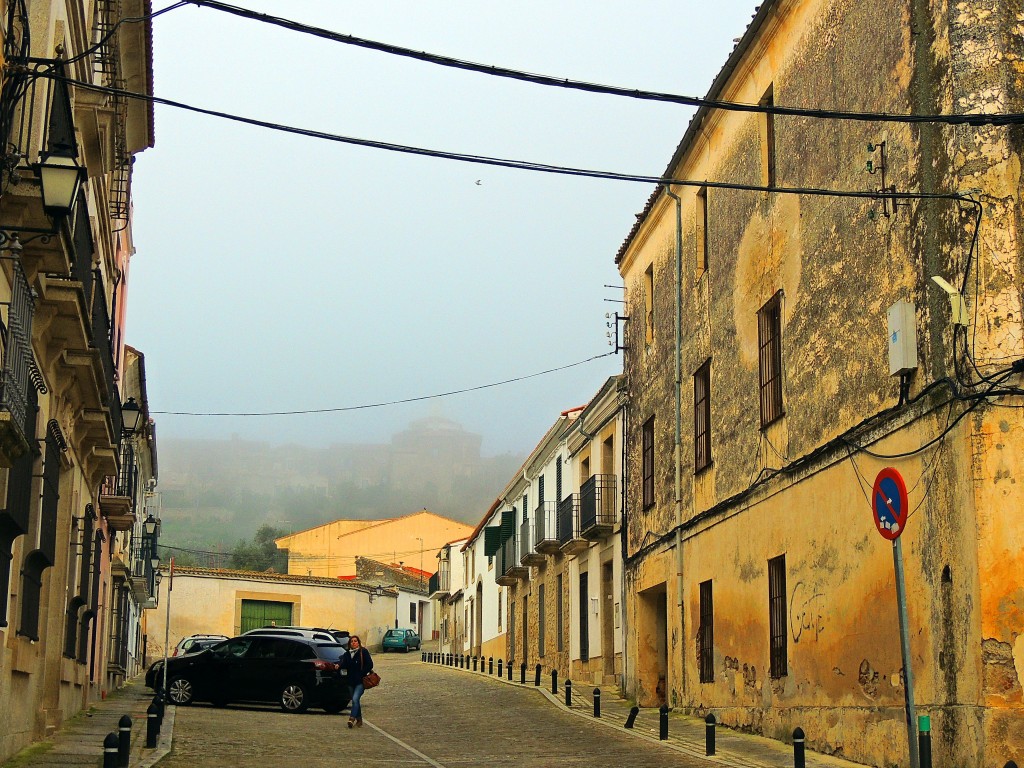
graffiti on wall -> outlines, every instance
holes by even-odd
[[[791,596],[789,618],[792,637],[794,643],[798,643],[805,638],[810,638],[816,641],[825,629],[825,620],[823,613],[824,594],[818,591],[816,587],[806,584],[802,581],[798,581],[794,586]]]

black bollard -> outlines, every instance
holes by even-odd
[[[503,678],[503,660],[499,657],[497,664],[497,674],[498,678]]]
[[[158,694],[153,697],[152,702],[157,708],[158,718],[158,730],[162,728],[162,724],[165,713],[165,699],[160,695]]]
[[[706,756],[714,756],[716,752],[715,735],[716,718],[711,712],[705,717],[706,729]]]
[[[557,696],[558,692],[558,674],[557,670],[553,669],[551,675],[552,673],[552,694]]]
[[[513,660],[511,659],[506,662],[507,679],[511,682],[513,678]]]
[[[526,679],[526,672],[527,666],[525,662],[521,664],[520,684],[525,685]]]
[[[567,679],[565,683],[565,705],[571,708],[572,704],[571,697],[572,685],[571,680]]]
[[[1018,768],[1018,767],[1015,761],[1011,760],[1005,764],[1004,768]]]
[[[631,708],[624,727],[628,729],[633,729],[636,718],[639,712],[639,707],[633,706]]]
[[[660,740],[668,740],[668,709],[667,705],[662,705],[659,710],[659,722],[660,726],[659,735]]]
[[[158,709],[156,703],[151,703],[147,710],[147,725],[146,748],[151,749],[157,747],[157,742],[161,727],[160,725]]]
[[[793,733],[794,757],[794,768],[805,768],[805,734],[801,727],[797,727]]]
[[[129,764],[132,721],[131,717],[127,715],[123,715],[119,720],[118,727],[118,764],[119,768],[128,768]]]
[[[425,662],[426,660],[426,652],[422,652],[421,650],[421,662]]]
[[[472,669],[475,673],[476,672],[478,668],[478,657],[474,655],[472,662]]]
[[[932,768],[931,742],[930,727],[930,716],[923,715],[918,717],[919,731],[919,756],[920,768]]]
[[[535,681],[534,683],[538,688],[541,684],[542,667],[541,664],[537,664],[535,668]]]
[[[601,693],[600,688],[595,688],[593,694],[594,718],[601,718]]]
[[[493,675],[494,673],[494,661],[493,656],[488,657],[488,674]]]
[[[118,762],[118,755],[119,741],[117,732],[111,732],[104,738],[103,747],[103,768],[117,768]]]

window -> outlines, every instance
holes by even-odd
[[[538,652],[540,657],[544,657],[545,651],[545,583],[539,584],[538,609]]]
[[[643,508],[647,509],[654,505],[654,418],[653,416],[642,425],[642,498]]]
[[[759,114],[760,120],[761,158],[762,162],[762,182],[765,186],[772,187],[776,186],[776,160],[774,115],[769,112]],[[758,104],[763,107],[774,107],[773,87],[770,86]]]
[[[415,623],[417,620],[417,606],[415,603],[411,603],[409,607],[410,609],[410,623]]]
[[[526,523],[528,520],[528,494],[524,494],[522,498],[522,522]]]
[[[556,462],[556,503],[562,501],[562,479],[563,471],[562,458],[560,455]]]
[[[713,604],[712,581],[708,580],[699,584],[700,608],[700,622],[698,635],[700,667],[700,682],[707,683],[714,681],[713,640]]]
[[[556,650],[560,653],[563,649],[563,624],[564,620],[563,605],[563,578],[562,574],[558,574],[556,580]]]
[[[781,302],[782,292],[778,291],[758,312],[759,371],[760,383],[760,412],[762,429],[783,416],[781,325]]]
[[[501,589],[498,590],[497,611],[497,625],[500,629],[502,625],[503,603],[504,603]]]
[[[543,474],[538,477],[538,508],[542,507],[545,499],[545,487],[544,476]]]
[[[775,679],[788,675],[786,621],[786,581],[785,554],[768,560],[770,631],[770,677]]]
[[[708,219],[707,198],[707,187],[700,187],[696,195],[695,218],[696,248],[696,263],[698,278],[709,269]]]
[[[653,344],[654,338],[654,298],[653,293],[654,289],[653,264],[650,264],[647,268],[644,274],[644,306],[645,328],[645,340],[647,345]]]
[[[710,358],[694,373],[694,410],[695,472],[699,472],[711,465],[710,396],[710,368],[711,362]]]

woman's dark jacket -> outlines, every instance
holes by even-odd
[[[372,658],[369,652],[365,647],[361,647],[354,655],[347,651],[341,661],[341,666],[347,670],[347,675],[349,683],[353,687],[362,681],[362,678],[373,669],[373,663]]]

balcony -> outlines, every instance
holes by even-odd
[[[546,559],[543,554],[536,552],[534,546],[534,537],[530,520],[528,519],[522,522],[520,526],[520,564],[527,567],[543,565]]]
[[[609,474],[592,475],[581,487],[580,496],[580,536],[594,542],[603,539],[612,533],[617,522],[616,507],[616,476]]]
[[[497,554],[497,570],[496,583],[503,586],[513,586],[521,579],[529,579],[529,568],[523,566],[519,561],[518,554],[517,537],[513,535],[504,541]]]
[[[566,555],[576,555],[586,550],[590,545],[589,541],[581,537],[579,530],[580,510],[580,494],[571,494],[558,503],[558,538],[561,552]]]
[[[430,578],[428,584],[428,595],[430,600],[441,599],[447,596],[450,590],[450,574],[447,570],[435,572]]]
[[[18,458],[26,454],[30,449],[29,440],[35,437],[25,432],[30,390],[43,382],[38,370],[31,346],[34,301],[32,292],[19,261],[15,259],[11,263],[11,294],[10,301],[0,305],[6,307],[6,317],[1,318],[6,322],[7,332],[4,336],[2,346],[2,366],[0,370],[0,466],[10,468]]]
[[[544,554],[557,554],[560,550],[560,544],[557,533],[557,523],[558,519],[557,512],[558,505],[556,501],[545,501],[540,503],[535,511],[535,539],[534,546],[537,552]]]
[[[132,530],[136,522],[135,507],[136,487],[138,479],[138,472],[133,449],[130,443],[123,442],[120,449],[120,462],[119,473],[115,476],[107,476],[100,490],[100,511],[112,529],[118,531]]]

